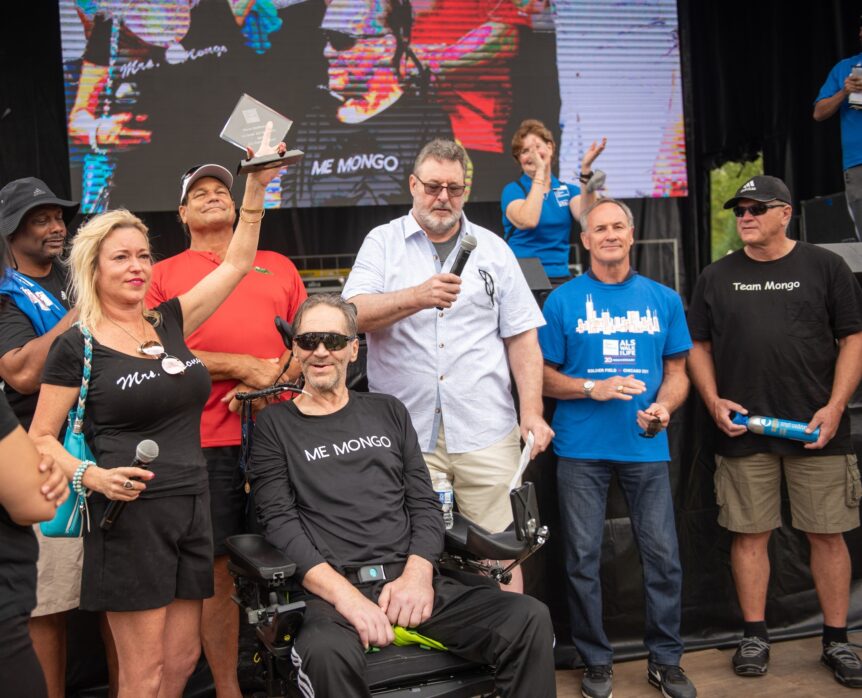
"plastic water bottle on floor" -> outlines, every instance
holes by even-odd
[[[436,475],[433,480],[433,488],[438,497],[443,515],[444,525],[447,530],[451,529],[454,523],[453,508],[454,495],[452,485],[448,478],[444,475]]]

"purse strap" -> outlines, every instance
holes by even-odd
[[[82,380],[72,427],[75,434],[79,434],[82,432],[84,419],[85,405],[91,372],[92,352],[92,335],[89,330],[77,322],[80,331],[84,337],[84,355]]]

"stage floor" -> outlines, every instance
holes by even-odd
[[[683,658],[683,669],[697,687],[699,698],[738,698],[744,696],[755,696],[759,698],[793,698],[802,697],[831,698],[835,696],[862,696],[862,691],[846,688],[835,681],[831,672],[819,662],[821,644],[819,636],[804,639],[772,643],[769,671],[766,676],[758,678],[741,678],[734,675],[731,668],[731,659],[735,649],[718,650],[712,649],[687,653]],[[619,663],[614,666],[614,698],[660,698],[661,693],[646,681],[646,659]],[[558,698],[580,698],[581,670],[556,672]],[[862,645],[862,631],[850,634],[850,641]]]

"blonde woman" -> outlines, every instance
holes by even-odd
[[[96,216],[78,230],[70,252],[71,284],[80,324],[59,336],[49,354],[31,433],[41,448],[53,455],[71,480],[94,493],[89,498],[90,531],[85,533],[81,609],[106,611],[118,652],[120,698],[181,696],[200,653],[199,630],[202,599],[212,595],[212,543],[205,462],[200,449],[199,427],[202,410],[211,389],[208,372],[183,341],[218,307],[251,268],[258,241],[265,187],[277,170],[271,169],[249,175],[235,233],[223,260],[190,291],[147,311],[144,299],[151,280],[152,260],[146,226],[129,211],[117,210]],[[71,458],[56,438],[70,409],[77,399],[84,368],[85,336],[92,335],[91,375],[85,410],[85,430],[97,464]],[[195,203],[194,215],[215,219],[236,216],[229,189],[223,185],[210,187],[206,199]],[[138,443],[146,438],[158,442],[159,456],[145,468],[130,467]],[[98,526],[111,499],[128,503],[109,531]],[[193,169],[185,176],[184,187],[205,174]]]

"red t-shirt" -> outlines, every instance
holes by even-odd
[[[286,256],[270,251],[257,251],[254,267],[212,315],[185,340],[191,350],[252,355],[263,359],[278,358],[285,352],[285,346],[274,324],[276,314],[291,322],[296,311],[308,295],[294,264]],[[152,281],[147,296],[148,306],[153,307],[168,299],[185,293],[222,262],[214,253],[188,250],[156,264],[153,268]],[[238,414],[230,412],[221,400],[236,384],[235,380],[215,381],[201,419],[201,447],[236,446],[241,442],[240,419]]]

